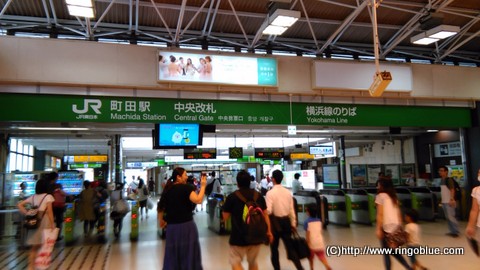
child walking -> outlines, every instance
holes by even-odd
[[[315,254],[323,264],[327,270],[331,270],[332,269],[329,265],[325,255],[325,247],[322,234],[322,222],[317,216],[318,211],[316,203],[312,203],[307,206],[307,213],[308,217],[304,223],[304,228],[306,232],[306,238],[308,245],[310,249],[310,254],[309,259],[310,269],[313,270],[313,261]]]
[[[414,209],[407,209],[405,213],[405,219],[406,223],[405,230],[408,234],[407,247],[413,251],[413,248],[420,246],[420,242],[421,230],[420,226],[417,224],[418,220],[418,212]],[[409,255],[412,266],[413,270],[419,269],[424,270],[428,269],[421,265],[414,253],[410,254]]]

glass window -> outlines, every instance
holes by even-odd
[[[13,152],[17,152],[16,149],[17,144],[17,140],[15,139],[11,139],[10,142],[10,151]]]
[[[21,140],[18,140],[17,142],[17,146],[15,150],[14,151],[18,153],[22,153],[23,148],[23,144]]]
[[[22,171],[30,171],[28,170],[29,166],[29,157],[24,155],[22,155]]]
[[[9,164],[9,169],[8,167],[7,171],[11,171],[15,170],[16,164],[16,154],[11,153],[10,155]]]
[[[16,168],[15,166],[14,170],[20,170],[21,172],[22,168],[22,155],[17,154],[15,155],[16,161]]]
[[[11,172],[16,170],[21,171],[33,171],[34,156],[34,147],[30,145],[24,145],[21,139],[13,139],[13,137],[10,141],[10,145],[9,162],[8,166],[7,171]]]

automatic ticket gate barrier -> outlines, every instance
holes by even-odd
[[[213,231],[222,234],[229,233],[231,230],[231,223],[230,219],[224,222],[222,215],[222,207],[224,202],[226,198],[223,194],[211,193],[207,201],[208,218],[207,219],[208,228]]]
[[[418,210],[419,218],[423,220],[434,221],[435,219],[435,207],[434,209],[435,202],[434,195],[428,188],[424,187],[412,187],[407,189],[411,190],[412,204],[412,208]]]
[[[139,224],[138,219],[139,215],[139,207],[138,202],[134,200],[135,201],[130,201],[131,205],[131,227],[130,240],[132,241],[136,241],[138,240],[139,232]]]
[[[402,211],[402,214],[404,214],[404,209],[413,208],[413,205],[417,205],[416,198],[415,199],[414,197],[415,201],[412,201],[413,197],[412,199],[411,191],[408,188],[404,187],[399,187],[395,188],[399,202],[400,202],[400,207]]]
[[[427,187],[432,192],[433,196],[434,204],[434,209],[435,217],[444,219],[445,217],[443,210],[440,205],[441,205],[441,188],[438,186]]]
[[[305,190],[299,190],[294,196],[297,202],[297,208],[296,206],[297,215],[297,219],[298,225],[302,226],[305,221],[308,217],[307,212],[307,208],[309,204],[313,203],[317,205],[317,210],[316,217],[320,218],[325,229],[329,222],[328,217],[328,206],[327,199],[319,194],[318,192],[313,190],[309,191]]]
[[[74,203],[67,203],[65,204],[64,225],[64,231],[63,229],[65,245],[66,244],[67,245],[73,244],[75,240],[74,234],[75,224],[76,223],[75,216],[75,207]]]
[[[99,211],[99,215],[97,223],[97,241],[100,242],[106,242],[106,236],[105,234],[106,224],[107,216],[106,218],[107,213],[107,209],[105,201],[100,204]]]
[[[348,226],[351,224],[352,220],[351,200],[349,196],[345,196],[345,190],[320,190],[320,194],[326,198],[328,202],[328,217],[329,223],[331,223]]]
[[[370,225],[375,222],[376,217],[375,204],[375,197],[370,194],[367,190],[363,189],[350,189],[346,191],[346,196],[350,198],[351,202],[351,214],[352,222]]]

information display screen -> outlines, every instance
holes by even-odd
[[[284,153],[285,155],[284,148],[255,148],[255,158],[268,159],[280,159],[284,158]]]
[[[323,176],[324,188],[327,189],[335,189],[340,188],[340,179],[339,166],[336,164],[325,164],[322,166],[323,172]]]
[[[210,148],[202,148],[200,149],[185,149],[184,152],[184,159],[216,159],[216,149]]]
[[[202,136],[199,124],[177,123],[160,123],[155,126],[155,130],[153,135],[154,141],[154,148],[158,149],[165,148],[182,148],[195,147],[202,144]]]
[[[72,195],[79,195],[83,188],[84,174],[85,173],[78,171],[62,171],[58,172],[59,177],[58,178],[57,183],[62,185],[63,189],[67,194]]]

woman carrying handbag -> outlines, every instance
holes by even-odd
[[[376,225],[376,236],[381,242],[382,248],[395,248],[401,245],[401,239],[403,228],[401,213],[397,196],[393,183],[390,179],[379,179],[377,185],[378,193],[375,200],[377,210]],[[407,269],[412,269],[402,255],[392,252],[392,255]],[[384,262],[386,270],[391,270],[391,264],[390,255],[384,253]]]

